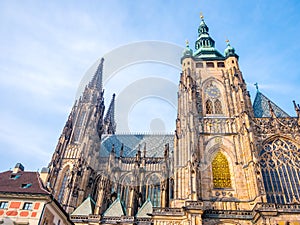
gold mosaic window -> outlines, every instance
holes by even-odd
[[[225,156],[220,152],[218,152],[212,162],[213,183],[214,188],[231,188],[231,178],[230,173],[229,164]]]

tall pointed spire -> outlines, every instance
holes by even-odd
[[[105,117],[104,119],[104,123],[106,127],[106,133],[109,134],[115,134],[116,129],[115,116],[115,94],[113,94],[110,104]]]
[[[102,90],[102,82],[103,72],[103,68],[104,58],[101,58],[100,62],[94,75],[88,86],[91,88],[93,87],[99,90]]]

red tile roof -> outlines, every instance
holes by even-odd
[[[8,171],[0,173],[0,193],[12,193],[33,194],[40,194],[49,195],[50,193],[44,188],[40,179],[39,176],[38,172],[33,172],[21,171],[17,173],[13,173],[12,171]],[[25,185],[29,186],[26,188],[22,188],[22,186],[27,186]],[[14,175],[16,179],[13,178]]]

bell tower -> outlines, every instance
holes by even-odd
[[[189,46],[188,42],[181,58],[182,68],[179,85],[178,96],[178,113],[176,123],[174,158],[174,198],[170,206],[177,208],[186,207],[189,202],[197,202],[204,208],[224,210],[251,209],[256,202],[262,201],[261,180],[257,166],[257,157],[255,153],[255,144],[253,132],[248,119],[254,116],[249,94],[238,63],[238,56],[228,40],[224,55],[215,48],[215,42],[209,34],[209,29],[201,14],[201,21],[198,30],[198,37],[195,44],[195,53]]]

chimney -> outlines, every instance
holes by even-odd
[[[47,182],[47,180],[50,170],[48,167],[43,167],[40,173],[39,174],[42,182],[45,187],[48,187]]]
[[[14,168],[13,171],[13,173],[17,173],[21,171],[24,171],[24,167],[21,163],[17,163]]]

